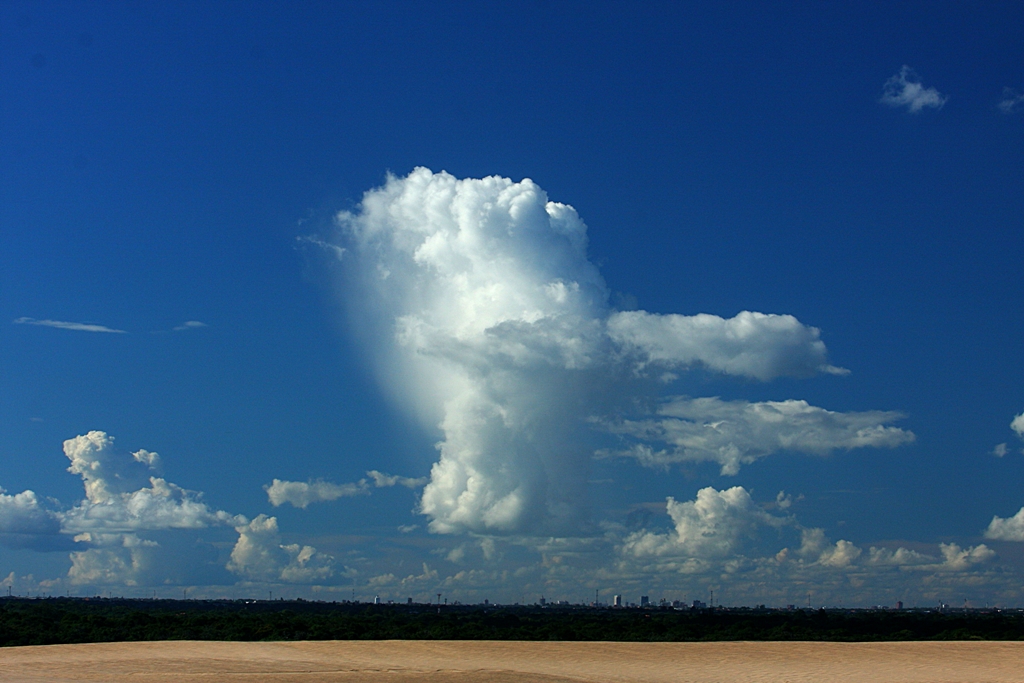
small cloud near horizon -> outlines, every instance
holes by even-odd
[[[173,331],[183,331],[193,329],[203,328],[209,326],[207,324],[200,321],[190,320],[185,322],[180,325],[173,328]]]
[[[126,334],[126,331],[97,324],[62,321],[45,319],[36,319],[28,317],[21,317],[14,320],[12,324],[23,324],[40,326],[79,331],[122,334]]]

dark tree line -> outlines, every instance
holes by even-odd
[[[1024,611],[989,611],[942,613],[934,611],[804,610],[620,610],[577,608],[447,606],[440,609],[423,605],[368,605],[355,603],[58,599],[0,599],[0,646],[123,641],[183,640],[221,640],[228,641],[394,639],[610,641],[793,641],[1024,640]]]

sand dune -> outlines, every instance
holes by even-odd
[[[372,683],[547,683],[581,681],[596,683],[673,682],[824,682],[1004,683],[1024,681],[1024,643],[990,642],[837,643],[613,643],[605,642],[565,643],[458,641],[339,641],[248,643],[176,641],[145,643],[112,643],[0,648],[0,680],[9,683],[84,681],[151,683],[175,682]]]

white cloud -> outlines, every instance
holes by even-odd
[[[397,578],[394,574],[389,572],[385,574],[379,575],[372,577],[368,580],[368,586],[371,588],[380,588],[390,586],[396,582]]]
[[[752,403],[744,401],[724,401],[717,398],[699,398],[673,397],[664,402],[654,418],[636,421],[622,420],[605,426],[610,431],[650,442],[666,443],[669,449],[655,450],[643,442],[616,454],[635,458],[646,466],[664,467],[674,463],[711,461],[721,464],[722,474],[735,475],[743,465],[782,450],[822,455],[838,449],[869,447],[894,447],[914,441],[913,433],[886,424],[903,417],[900,413],[876,411],[840,413],[813,406],[802,400]]]
[[[37,496],[33,491],[27,490],[17,494],[9,495],[0,487],[0,534],[50,534],[57,533],[60,528],[60,523],[56,514],[40,506]]]
[[[236,527],[239,537],[232,551],[226,569],[250,580],[292,583],[309,583],[329,578],[333,573],[333,557],[317,551],[313,546],[294,544],[282,544],[276,517],[271,517],[261,514],[249,523]]]
[[[61,522],[58,514],[41,506],[35,492],[28,490],[10,496],[0,487],[0,545],[11,547],[32,547],[38,549],[48,549],[65,545],[58,535],[61,529]]]
[[[1024,413],[1015,416],[1010,425],[1011,429],[1022,439],[1024,439]]]
[[[338,485],[320,479],[307,482],[299,482],[280,480],[275,478],[271,484],[263,486],[271,504],[276,507],[288,503],[295,507],[304,509],[311,503],[335,500],[342,497],[364,495],[368,493],[367,486],[365,479],[355,483],[349,483]]]
[[[111,585],[129,582],[134,583],[130,551],[126,552],[115,549],[89,549],[89,550],[71,553],[72,565],[68,573],[68,577],[72,585]]]
[[[529,180],[516,183],[499,177],[460,181],[447,174],[418,169],[405,179],[390,177],[385,187],[366,193],[358,213],[338,217],[352,247],[343,264],[351,280],[345,288],[356,329],[369,335],[363,339],[386,387],[431,430],[441,425],[440,457],[422,494],[421,506],[434,532],[507,532],[570,526],[579,520],[579,505],[585,498],[586,448],[572,437],[582,429],[577,416],[582,384],[592,380],[587,370],[602,360],[608,349],[601,322],[606,313],[607,290],[596,268],[586,258],[586,228],[571,207],[548,201],[542,190]]]
[[[940,548],[944,561],[941,567],[951,571],[965,571],[970,569],[975,565],[990,561],[996,556],[995,552],[983,544],[974,547],[962,548],[953,542],[949,544],[940,544]]]
[[[452,549],[446,556],[446,560],[453,563],[458,564],[464,561],[466,554],[465,543]]]
[[[134,531],[170,529],[195,529],[221,525],[231,525],[240,523],[246,518],[219,510],[213,510],[199,500],[197,495],[161,478],[151,477],[149,481],[150,485],[131,492],[120,493],[98,502],[86,499],[63,514],[63,527],[66,532],[100,531],[111,533]]]
[[[997,105],[1000,110],[1005,114],[1010,114],[1015,113],[1024,109],[1024,93],[1019,92],[1014,89],[1006,86],[1003,91],[1003,98]]]
[[[87,498],[61,515],[64,532],[102,531],[110,533],[177,528],[201,528],[213,525],[237,525],[245,518],[218,510],[213,510],[199,500],[199,495],[151,474],[159,465],[159,454],[143,449],[130,454],[115,449],[114,438],[101,431],[92,431],[64,442],[64,452],[71,462],[68,471],[82,476]]]
[[[172,545],[164,549],[156,542],[141,535],[148,533],[246,524],[246,517],[210,508],[200,500],[201,494],[186,490],[152,473],[161,463],[157,453],[143,449],[130,453],[116,449],[113,437],[100,430],[64,441],[64,451],[70,462],[68,471],[82,477],[86,497],[70,508],[54,511],[45,509],[31,490],[10,497],[0,490],[0,543],[44,550],[74,550],[70,555],[72,565],[66,578],[73,585],[138,585],[164,582],[174,572],[176,581],[191,573],[208,573],[209,557],[198,561],[203,553],[192,539],[184,541],[186,549],[176,545],[178,536],[164,534],[160,537]]]
[[[995,515],[984,533],[984,537],[991,540],[1024,541],[1024,506],[1013,517],[1007,518],[1002,518]]]
[[[419,478],[412,478],[394,475],[391,475],[374,470],[369,470],[366,475],[374,480],[374,485],[379,488],[388,487],[399,485],[407,488],[414,489],[424,486],[430,479],[425,477]]]
[[[189,320],[180,325],[173,328],[173,331],[183,331],[201,328],[209,326],[202,322],[193,320]]]
[[[115,439],[104,432],[95,430],[64,441],[64,453],[71,462],[68,471],[81,476],[83,480],[87,499],[94,503],[104,503],[119,494],[137,490],[149,479],[150,471],[159,465],[159,455],[144,450],[130,456],[114,448]]]
[[[660,575],[691,576],[719,582],[735,581],[734,587],[747,581],[757,594],[768,583],[790,586],[802,584],[820,588],[846,583],[846,589],[838,589],[841,600],[851,587],[870,591],[890,590],[899,576],[912,572],[929,575],[927,580],[911,579],[903,588],[951,584],[941,578],[956,575],[980,576],[982,566],[997,557],[986,545],[963,547],[956,544],[938,544],[938,558],[903,547],[894,549],[871,546],[867,551],[850,541],[843,539],[832,542],[821,528],[802,528],[793,515],[775,516],[756,504],[742,486],[727,490],[702,489],[695,500],[682,503],[671,500],[669,511],[675,525],[667,534],[645,531],[630,534],[618,546],[619,563],[613,569],[620,577],[643,577],[642,582]],[[775,535],[780,540],[796,531],[800,532],[799,545],[784,548],[772,554],[760,553]]]
[[[862,550],[849,541],[840,539],[835,545],[820,556],[818,561],[823,565],[840,568],[847,567],[854,563],[861,554]]]
[[[648,362],[674,368],[701,365],[718,372],[767,380],[782,376],[806,377],[816,373],[845,374],[845,370],[827,364],[827,351],[817,328],[807,327],[791,315],[773,315],[744,311],[729,319],[706,314],[692,316],[651,314],[645,311],[627,311],[612,314],[608,319],[608,333],[612,340],[626,349],[639,353],[642,365]]]
[[[708,487],[699,490],[694,501],[679,502],[670,496],[667,500],[667,511],[674,524],[674,530],[664,534],[645,531],[637,532],[628,536],[621,549],[624,553],[635,557],[654,556],[688,557],[702,559],[725,557],[735,553],[743,540],[753,537],[760,527],[776,528],[793,523],[791,518],[774,516],[755,504],[745,488],[738,486],[721,491]]]
[[[72,565],[68,572],[68,580],[73,585],[119,585],[136,586],[144,581],[144,575],[152,570],[156,564],[156,550],[159,546],[155,542],[141,539],[132,534],[118,537],[117,542],[108,544],[112,547],[96,548],[71,553]]]
[[[100,430],[64,441],[64,451],[71,464],[67,470],[82,477],[86,497],[70,508],[54,511],[44,508],[32,490],[9,496],[0,488],[0,544],[44,550],[70,550],[71,566],[66,577],[50,582],[81,586],[135,586],[171,584],[204,580],[222,585],[232,572],[249,580],[309,583],[334,576],[333,559],[308,545],[282,543],[276,518],[261,515],[251,523],[246,517],[211,508],[201,501],[202,494],[184,489],[152,473],[160,464],[160,455],[144,448],[131,453],[117,449],[114,438]],[[227,565],[219,557],[215,542],[205,541],[183,531],[216,527],[232,526],[240,534]],[[364,480],[355,486],[364,492],[368,485]],[[37,584],[45,590],[46,580]]]
[[[867,563],[876,566],[892,566],[901,567],[906,566],[925,565],[933,562],[934,558],[915,551],[902,547],[897,548],[895,551],[887,548],[870,547]]]
[[[899,72],[888,79],[883,88],[883,94],[879,102],[894,107],[906,107],[910,113],[919,113],[922,109],[927,107],[939,109],[947,102],[948,96],[942,95],[933,87],[925,88],[916,73],[909,66],[904,65]]]
[[[818,528],[802,529],[801,538],[801,545],[796,554],[806,561],[834,568],[845,568],[850,566],[862,555],[862,549],[847,541],[842,539],[833,544],[827,539],[823,529]]]
[[[994,515],[985,530],[985,538],[995,541],[1024,541],[1024,508],[1022,508],[1012,517],[1005,518]],[[1010,423],[1010,428],[1014,430],[1018,436],[1024,439],[1024,413],[1019,414]],[[998,458],[1007,455],[1010,451],[1006,443],[999,443],[991,453]]]
[[[863,550],[849,541],[840,540],[833,544],[826,538],[823,529],[803,529],[801,546],[796,554],[806,562],[836,569],[896,567],[905,570],[940,572],[965,572],[996,557],[996,553],[983,544],[965,548],[954,543],[938,545],[943,561],[937,562],[935,558],[903,547],[892,549],[871,547],[863,560]]]
[[[28,317],[21,317],[12,321],[16,324],[25,324],[34,325],[79,331],[107,333],[126,334],[124,330],[115,329],[97,324],[60,321],[45,319],[36,319]]]
[[[375,592],[379,592],[382,597],[394,597],[407,596],[411,593],[418,593],[429,600],[434,598],[429,592],[424,595],[424,591],[432,591],[442,586],[450,587],[451,577],[441,579],[438,571],[430,568],[424,561],[421,574],[410,574],[400,580],[394,573],[388,572],[371,577],[368,581],[368,587]]]
[[[404,178],[389,177],[384,186],[367,192],[356,211],[339,213],[340,240],[348,249],[340,263],[352,334],[362,342],[385,388],[429,430],[440,428],[439,458],[422,493],[419,510],[430,518],[430,531],[523,534],[577,533],[584,523],[593,424],[603,415],[626,413],[650,402],[675,375],[692,367],[755,379],[845,372],[829,364],[819,332],[790,316],[743,312],[730,319],[709,315],[658,315],[641,311],[614,312],[608,304],[609,292],[596,266],[587,259],[587,228],[573,208],[553,201],[529,178],[517,183],[501,177],[461,180],[420,167]]]

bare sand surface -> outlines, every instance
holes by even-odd
[[[1024,680],[1024,642],[785,643],[775,642],[676,643],[431,641],[338,641],[254,643],[174,641],[64,645],[0,648],[0,681],[7,683],[71,682],[146,683],[182,682],[365,683],[547,683],[584,681],[595,683],[783,682],[1018,683]]]

